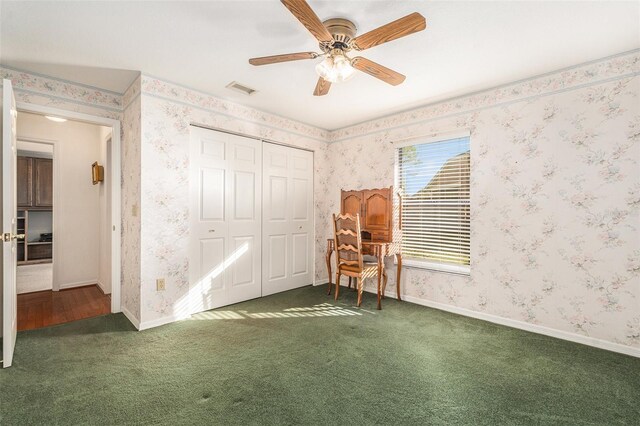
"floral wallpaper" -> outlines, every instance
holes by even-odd
[[[71,111],[78,112],[120,120],[123,102],[122,95],[112,92],[34,74],[15,70],[5,67],[0,67],[0,79],[11,79],[17,101],[59,108]]]
[[[638,53],[543,77],[546,93],[513,101],[511,94],[529,94],[536,80],[502,90],[507,96],[497,99],[494,91],[453,102],[467,107],[465,114],[447,106],[448,102],[357,126],[347,131],[339,131],[331,136],[346,139],[330,144],[327,185],[330,189],[327,214],[339,210],[339,191],[346,180],[351,188],[390,186],[394,183],[394,141],[466,129],[471,131],[471,276],[463,276],[410,268],[403,268],[403,294],[421,299],[535,324],[638,348],[640,343],[640,77]],[[394,274],[390,274],[390,286],[395,285]],[[353,131],[365,134],[347,138]],[[487,105],[486,99],[493,99],[493,105]]]
[[[574,89],[600,81],[633,75],[640,72],[640,50],[635,50],[588,63],[502,86],[471,95],[464,96],[414,109],[405,112],[347,127],[334,131],[329,134],[328,140],[333,142],[382,131],[396,129],[400,126],[405,126],[448,115],[467,112],[481,108],[491,107],[498,103],[504,103],[524,100],[541,95]]]
[[[121,308],[139,322],[141,317],[140,308],[140,267],[141,245],[140,241],[141,233],[140,213],[141,190],[141,112],[140,83],[140,76],[129,88],[123,96],[126,101],[122,122],[122,161],[121,165],[122,169],[121,177],[122,181],[121,221]]]
[[[180,86],[180,85],[145,76],[142,83],[142,90],[147,94],[178,103],[188,105],[237,119],[249,121],[271,129],[292,133],[304,137],[315,139],[323,142],[327,141],[329,133],[328,131],[279,116],[261,111]]]
[[[580,334],[636,348],[640,347],[640,119],[640,51],[636,50],[472,95],[434,104],[331,132],[269,114],[143,75],[122,95],[0,67],[1,77],[13,79],[18,100],[120,119],[123,124],[123,159],[122,254],[123,306],[143,324],[176,319],[185,315],[185,297],[188,293],[188,135],[190,123],[219,128],[314,150],[316,222],[316,281],[326,283],[324,259],[326,240],[331,234],[330,217],[338,208],[340,187],[361,188],[393,185],[394,177],[394,141],[467,129],[471,131],[472,193],[471,276],[460,276],[405,267],[403,275],[403,292],[408,296]],[[167,277],[166,291],[155,292],[155,277]],[[395,285],[392,272],[389,285]]]

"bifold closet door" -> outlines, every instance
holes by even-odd
[[[267,143],[263,143],[263,243],[262,296],[313,284],[313,245],[314,241],[313,216],[313,152]]]
[[[190,311],[194,313],[258,297],[261,295],[261,190],[262,142],[257,140],[192,126],[190,140],[190,260],[189,268],[190,282]]]

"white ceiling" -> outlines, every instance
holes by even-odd
[[[317,44],[304,27],[278,1],[136,2],[17,2],[1,0],[0,64],[121,92],[131,83],[138,71],[260,109],[331,130],[439,100],[487,88],[640,47],[640,2],[481,2],[369,1],[308,1],[320,18],[346,17],[354,21],[362,33],[415,11],[422,13],[427,19],[427,30],[365,51],[360,54],[408,76],[405,83],[394,88],[361,72],[348,82],[333,85],[328,97],[311,96],[317,79],[314,69],[315,61],[300,61],[260,67],[249,66],[249,57],[303,51],[317,50]],[[224,87],[233,79],[260,92],[250,97],[230,91]]]

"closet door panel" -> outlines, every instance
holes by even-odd
[[[261,297],[261,243],[262,161],[262,142],[257,140],[233,135],[226,135],[231,141],[232,155],[229,162],[230,171],[234,174],[228,189],[228,201],[227,220],[229,228],[228,237],[231,241],[227,255],[228,267],[230,271],[228,278],[228,304]]]
[[[228,242],[227,236],[228,228],[226,221],[226,212],[228,180],[228,168],[227,154],[229,147],[229,142],[215,132],[193,127],[191,131],[190,150],[190,250],[189,263],[191,312],[197,312],[223,306],[226,302],[226,279],[225,260]]]
[[[255,191],[256,191],[257,176],[254,172],[236,171],[234,174],[234,186],[233,190],[234,194],[234,220],[248,220],[252,221],[256,219]]]
[[[291,209],[289,203],[290,182],[289,175],[289,160],[286,147],[272,144],[263,143],[263,182],[264,186],[263,195],[263,257],[264,261],[262,275],[262,296],[278,292],[285,288],[290,278],[290,259],[291,253],[290,241],[291,237],[290,233]]]
[[[263,254],[264,258],[262,288],[262,294],[267,295],[311,284],[313,280],[312,262],[313,256],[313,153],[302,150],[266,143],[263,146],[263,179],[264,185],[263,208]]]
[[[268,221],[283,221],[287,220],[287,176],[272,175],[268,177],[267,188],[268,202],[269,200],[267,215],[266,217]]]
[[[223,269],[225,246],[225,242],[224,238],[206,238],[200,240],[199,265],[200,263],[199,273],[205,283],[205,287],[215,290],[219,290],[224,288]]]
[[[293,193],[292,195],[293,219],[305,221],[309,219],[310,215],[308,195],[312,193],[309,185],[313,183],[306,179],[297,178],[293,178],[292,183],[293,187],[292,189]]]
[[[264,252],[269,254],[268,263],[265,263],[267,269],[264,278],[267,282],[274,280],[280,280],[286,278],[287,270],[287,234],[273,234],[266,237],[266,246]]]
[[[293,256],[292,263],[292,275],[294,276],[305,275],[309,273],[309,249],[308,251],[309,235],[305,232],[303,233],[294,233],[292,236],[292,246],[293,244],[292,252]]]
[[[224,221],[225,203],[225,170],[222,168],[203,167],[200,171],[200,182],[199,193],[201,210],[200,215],[202,220]]]
[[[233,269],[232,279],[230,285],[233,287],[248,285],[252,285],[256,283],[256,277],[253,266],[255,252],[254,248],[255,244],[255,240],[253,235],[249,235],[245,236],[238,236],[234,237],[233,246],[233,254],[229,259]]]
[[[190,157],[190,261],[189,267],[191,312],[199,312],[260,296],[260,266],[261,246],[255,242],[260,240],[261,164],[259,160],[261,149],[260,141],[191,126]]]
[[[314,256],[313,249],[314,234],[313,205],[313,153],[298,149],[288,148],[291,156],[291,167],[290,172],[292,185],[290,203],[293,207],[291,249],[292,256],[291,269],[291,286],[295,288],[308,285],[313,283],[313,268],[311,268]]]

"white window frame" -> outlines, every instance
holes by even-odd
[[[396,188],[400,189],[398,150],[399,148],[436,142],[440,142],[452,139],[469,138],[469,145],[471,149],[471,133],[469,129],[434,134],[430,134],[422,136],[417,136],[402,140],[397,141],[393,143],[394,151],[394,184]],[[471,276],[471,270],[470,265],[458,265],[454,264],[437,262],[424,259],[409,258],[403,256],[402,262],[403,266],[428,270],[432,271]]]

